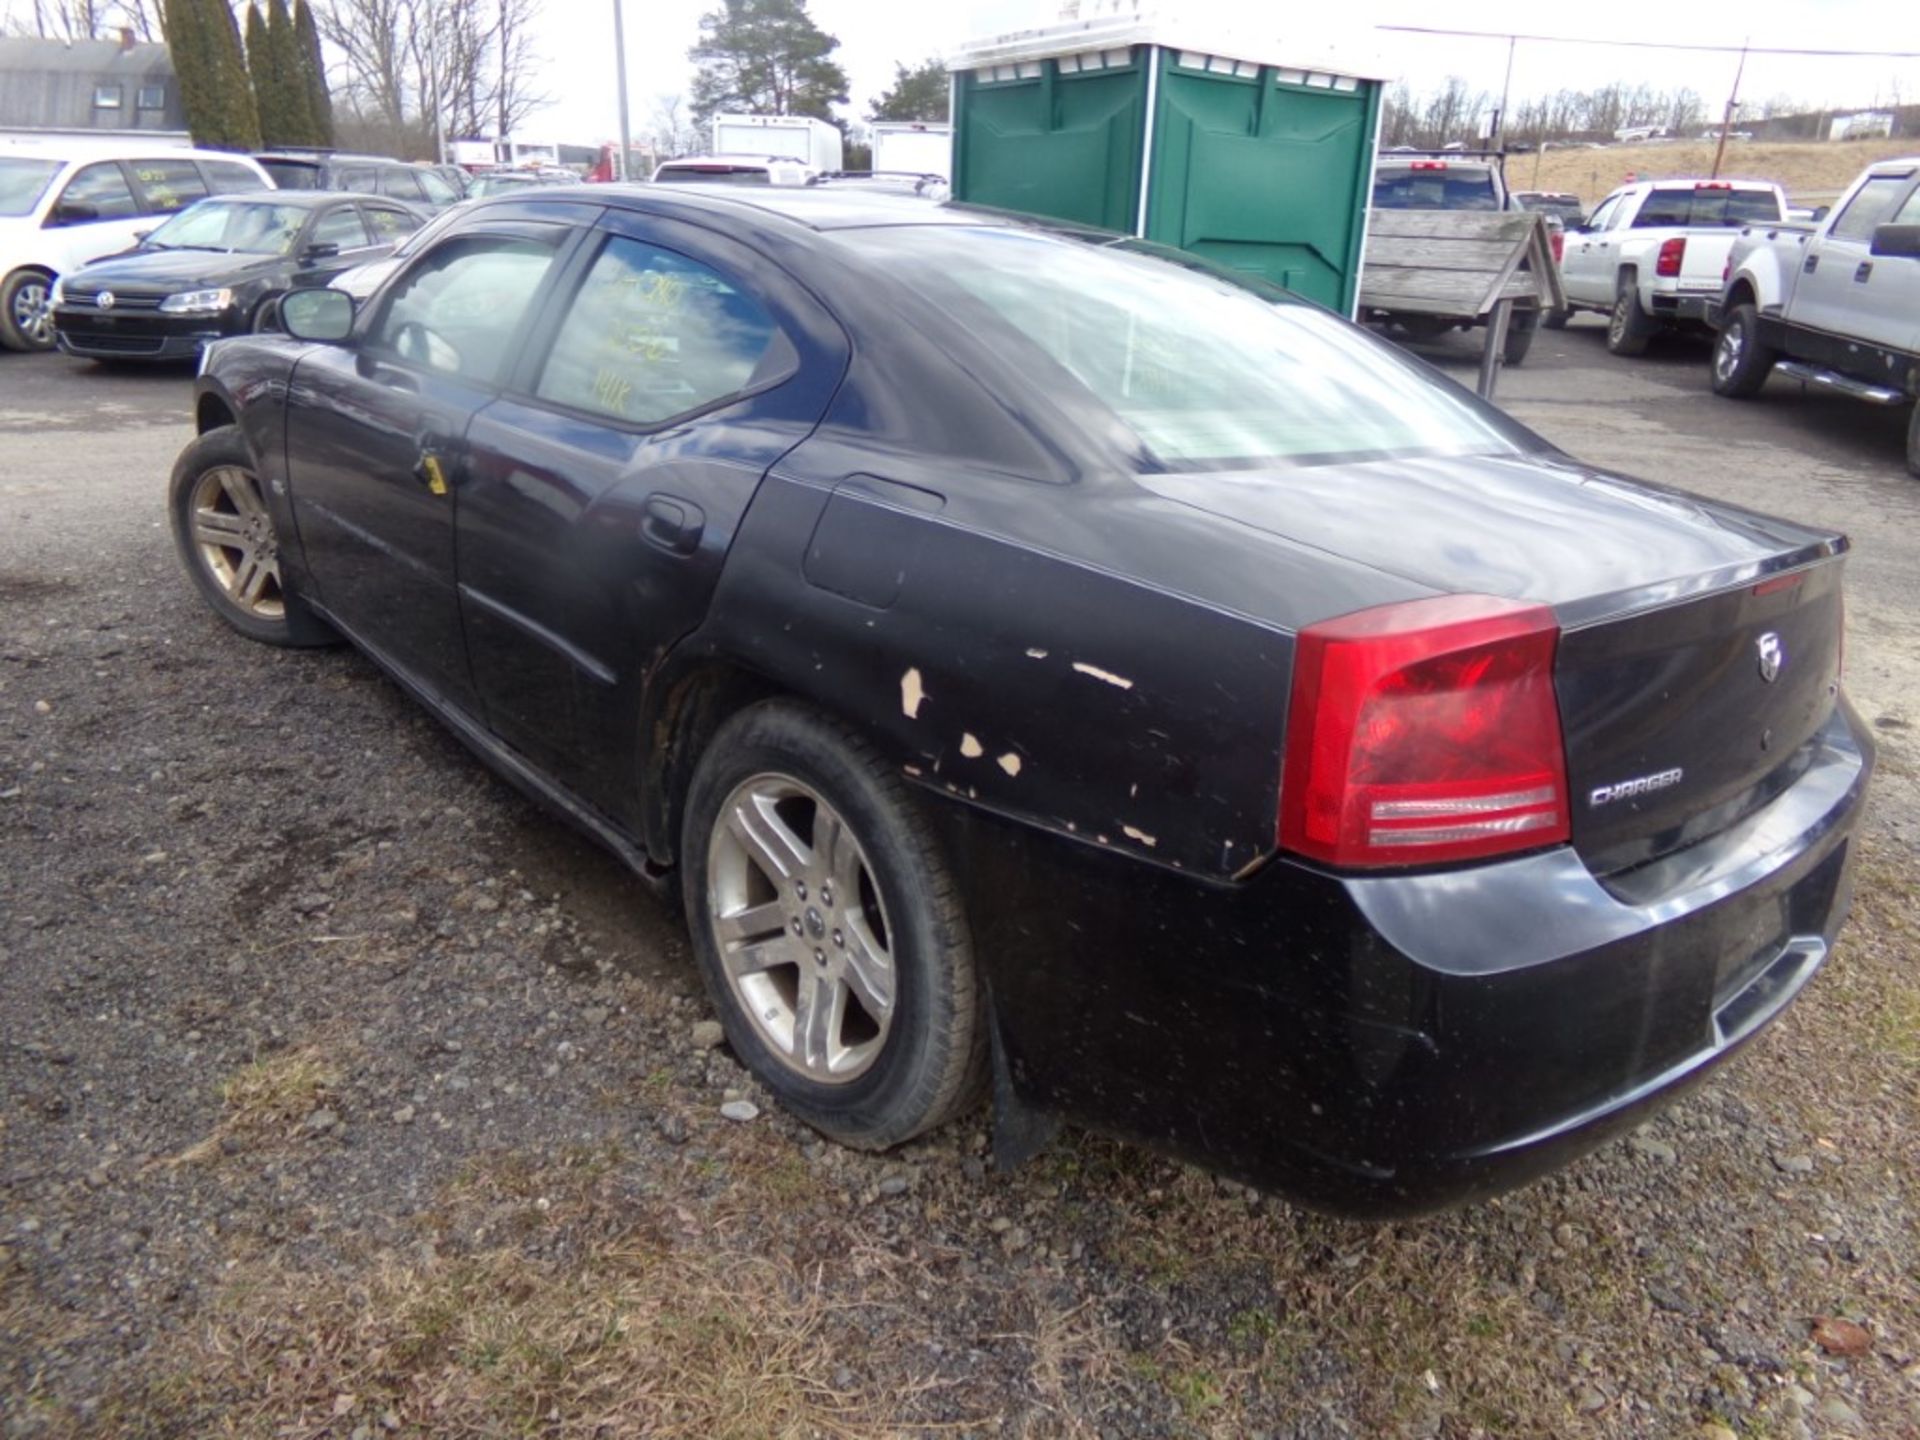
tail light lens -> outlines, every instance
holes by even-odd
[[[1568,840],[1570,813],[1561,728],[1552,675],[1559,629],[1549,608],[1484,596],[1448,596],[1364,610],[1308,627],[1298,636],[1283,769],[1278,843],[1296,854],[1339,866],[1372,867],[1480,859]]]
[[[1662,242],[1656,259],[1656,275],[1663,277],[1677,277],[1681,272],[1686,246],[1686,237],[1672,237]]]
[[[1553,259],[1556,265],[1561,264],[1564,256],[1565,236],[1563,231],[1555,230],[1550,233],[1551,250]]]

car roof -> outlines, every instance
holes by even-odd
[[[382,200],[383,197],[362,194],[358,192],[275,189],[264,187],[257,190],[219,194],[205,198],[222,201],[269,202],[294,208],[312,209],[343,201],[350,202],[357,199]],[[387,200],[388,204],[398,204]]]
[[[1869,172],[1877,176],[1888,174],[1905,174],[1920,166],[1920,156],[1890,158],[1876,162],[1869,167]]]
[[[68,139],[35,138],[16,140],[0,138],[0,156],[83,162],[116,159],[174,159],[251,161],[253,157],[235,152],[210,150],[156,143],[142,143],[133,137],[103,137],[87,136]]]
[[[867,189],[820,187],[751,187],[695,183],[669,185],[629,184],[545,187],[543,196],[701,219],[724,219],[733,226],[757,223],[771,230],[797,225],[820,232],[899,225],[953,225],[1007,227],[1019,223],[1015,217],[983,209],[931,203],[924,198]],[[536,197],[523,191],[510,196],[486,197],[474,203],[477,211],[489,206],[519,204]]]

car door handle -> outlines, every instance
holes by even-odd
[[[1853,278],[1856,283],[1864,283],[1868,281],[1872,270],[1872,261],[1863,261],[1858,265]]]
[[[1803,263],[1803,273],[1812,273],[1817,269],[1819,257],[1817,254],[1809,254],[1805,259]]]
[[[704,529],[704,514],[700,507],[682,498],[664,494],[653,494],[644,502],[640,533],[650,544],[676,555],[690,555],[697,549]]]

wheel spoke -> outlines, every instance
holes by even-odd
[[[723,947],[721,953],[723,962],[730,973],[736,977],[755,975],[783,966],[803,964],[803,981],[805,952],[783,932],[769,938],[732,947]]]
[[[230,548],[245,548],[245,522],[243,516],[209,509],[199,509],[194,512],[194,537],[199,543]]]
[[[804,966],[797,991],[794,1015],[793,1056],[808,1071],[824,1076],[830,1072],[833,1046],[841,1032],[846,990],[824,972]]]
[[[894,976],[890,958],[876,943],[862,915],[850,914],[845,917],[846,960],[845,977],[847,985],[872,1020],[879,1024],[886,1019],[893,1005]]]
[[[770,801],[749,793],[741,798],[728,818],[729,829],[768,877],[778,882],[788,881],[808,868],[812,860],[811,851],[778,814]]]
[[[839,816],[825,807],[820,807],[816,812],[813,841],[815,860],[843,897],[842,906],[857,903],[861,861],[859,850],[850,830]]]
[[[220,477],[222,488],[242,516],[264,514],[264,507],[252,481],[244,472],[234,468],[227,468],[222,471]]]
[[[261,598],[268,580],[278,583],[277,559],[262,564],[251,556],[254,570],[247,583],[240,591],[240,597],[244,603],[251,605],[256,604]]]
[[[249,548],[244,551],[240,562],[234,566],[230,593],[236,600],[245,600],[250,586],[255,585],[256,577],[261,569],[257,553],[253,549]]]
[[[723,944],[760,939],[776,933],[784,933],[786,921],[784,910],[778,901],[772,901],[715,917],[715,931],[717,939]]]

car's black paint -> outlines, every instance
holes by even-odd
[[[296,286],[321,286],[349,269],[392,253],[393,241],[323,254],[311,253],[311,237],[321,220],[342,210],[363,210],[368,206],[408,213],[417,224],[424,216],[399,202],[337,194],[263,191],[256,195],[227,193],[211,198],[217,204],[255,199],[310,212],[288,254],[270,255],[141,247],[82,266],[63,278],[63,301],[53,309],[57,344],[67,353],[101,360],[191,361],[209,341],[253,330],[270,302]],[[233,304],[219,313],[168,314],[157,308],[167,296],[186,291],[222,288],[233,290]],[[114,306],[103,310],[96,302],[103,291],[115,296]]]
[[[479,204],[447,232],[556,221],[574,229],[499,382],[459,389],[364,348],[248,338],[216,346],[198,386],[200,426],[237,422],[259,460],[294,584],[495,764],[657,878],[674,864],[683,788],[702,741],[734,707],[768,694],[794,695],[855,725],[921,789],[953,848],[989,983],[1003,1059],[1022,1099],[1345,1211],[1394,1214],[1491,1192],[1587,1146],[1732,1050],[1807,981],[1844,912],[1847,854],[1871,752],[1831,691],[1829,619],[1844,540],[1577,465],[1492,410],[1486,422],[1521,453],[1503,458],[1363,461],[1266,473],[1143,474],[1130,442],[1072,399],[1023,384],[992,339],[953,324],[913,289],[873,275],[836,232],[891,224],[1010,225],[1020,221],[857,194],[766,196],[601,188]],[[1715,739],[1684,724],[1685,687],[1742,661],[1753,625],[1799,626],[1813,665],[1765,778],[1693,802],[1712,827],[1636,805],[1617,833],[1588,818],[1570,846],[1461,870],[1341,877],[1273,853],[1294,635],[1319,619],[1461,589],[1551,603],[1564,626],[1560,689],[1578,795],[1593,773]],[[667,427],[625,429],[531,398],[533,375],[599,225],[682,250],[747,284],[776,316],[800,363],[781,383]],[[444,446],[452,493],[433,497],[414,471],[422,452]],[[1653,633],[1701,642],[1651,661]],[[1802,581],[1755,601],[1754,584],[1785,573]]]

